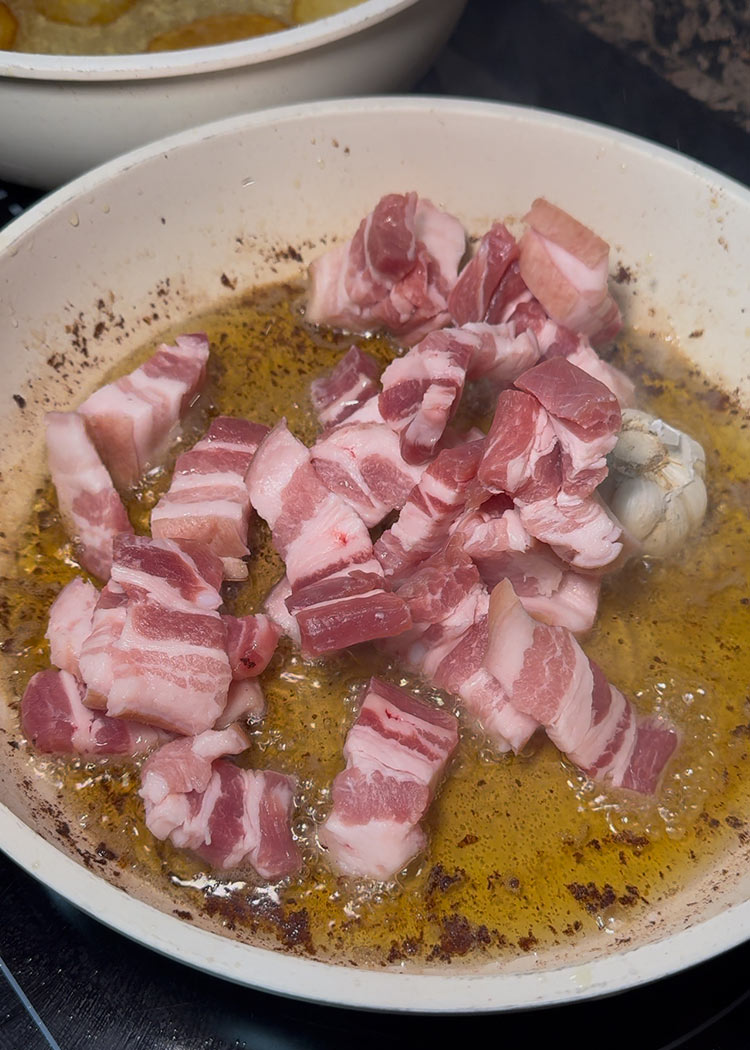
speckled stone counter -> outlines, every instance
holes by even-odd
[[[282,1000],[206,977],[161,958],[100,926],[34,881],[0,853],[0,1050],[168,1050],[272,1050],[336,1050],[353,1045],[361,1048],[442,1046],[494,1041],[540,1045],[606,1040],[607,1045],[635,1044],[641,1050],[746,1050],[750,1042],[750,944],[683,974],[609,1000],[533,1013],[453,1018],[397,1017],[386,1012],[370,1015]],[[471,0],[452,38],[416,91],[502,100],[564,112],[629,131],[678,150],[750,185],[750,6],[743,0]],[[16,216],[38,196],[37,191],[0,184],[0,225]]]

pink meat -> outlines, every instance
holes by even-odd
[[[213,867],[226,870],[249,864],[265,879],[279,879],[296,871],[300,864],[300,856],[291,831],[294,782],[292,778],[272,771],[242,770],[222,756],[243,752],[248,746],[247,737],[237,726],[221,731],[212,730],[165,745],[147,760],[142,769],[140,794],[144,801],[147,826],[158,839],[170,839],[177,848],[192,849],[208,860]]]
[[[518,247],[514,238],[503,224],[498,222],[482,237],[474,255],[463,268],[449,298],[448,307],[454,323],[460,327],[468,322],[481,322],[485,320],[494,295],[509,267],[518,257]]]
[[[87,433],[82,416],[74,412],[50,412],[45,417],[48,465],[57,494],[59,508],[66,530],[77,547],[81,564],[88,571],[104,580],[108,579],[111,566],[113,538],[120,532],[133,532],[126,511],[108,473]]]
[[[425,333],[446,323],[449,318],[446,302],[456,280],[465,245],[464,231],[457,219],[412,194],[389,194],[380,200],[373,211],[361,223],[352,240],[336,247],[315,261],[310,268],[311,287],[307,305],[308,321],[341,327],[354,331],[364,331],[381,326],[408,342],[415,342]]]
[[[290,433],[283,419],[261,444],[248,473],[249,496],[255,508],[271,527],[274,545],[284,559],[291,592],[285,603],[297,620],[303,652],[316,656],[357,643],[398,634],[410,625],[405,603],[385,591],[382,571],[363,520],[336,494],[328,491],[310,462],[310,451]]]
[[[250,505],[245,478],[254,454],[260,442],[268,432],[267,427],[240,419],[219,416],[212,423],[205,437],[177,459],[170,488],[153,509],[151,516],[152,535],[156,538],[201,543],[222,559],[224,576],[230,579],[245,579],[248,567],[240,560],[250,554],[247,545]]]
[[[243,679],[233,679],[229,686],[226,706],[214,724],[212,728],[216,730],[224,729],[236,723],[251,722],[255,723],[261,721],[266,711],[266,702],[262,687],[256,678],[247,678]]]
[[[85,701],[87,706],[106,709],[106,699],[113,684],[112,652],[122,632],[126,616],[127,596],[119,585],[110,581],[101,592],[92,616],[91,633],[83,640],[79,656],[79,674],[89,689]]]
[[[485,666],[501,682],[514,706],[541,722],[554,744],[593,779],[647,793],[655,791],[667,762],[678,743],[677,733],[670,725],[652,720],[641,721],[636,711],[617,689],[609,684],[600,669],[589,660],[570,632],[563,628],[537,623],[525,611],[510,582],[505,580],[493,590],[490,604],[489,637]]]
[[[385,370],[382,377],[383,389],[379,399],[379,407],[384,420],[400,435],[401,452],[407,463],[419,464],[427,462],[431,458],[447,424],[458,406],[471,360],[471,347],[455,337],[450,330],[431,332],[402,358],[396,358]]]
[[[408,464],[403,458],[398,435],[384,422],[346,421],[323,434],[311,449],[311,461],[318,476],[326,488],[349,504],[369,529],[378,524],[391,512],[402,507],[413,487],[419,481],[424,467]]]
[[[621,317],[616,304],[608,292],[608,270],[609,246],[595,234],[561,209],[541,198],[535,200],[525,219],[529,227],[520,242],[520,275],[552,319],[579,333],[590,337],[594,346],[611,340],[621,326]]]
[[[519,390],[505,390],[498,397],[495,414],[486,442],[483,457],[477,472],[478,481],[489,492],[505,493],[528,502],[553,497],[559,492],[562,479],[561,459],[559,445],[553,424],[547,412],[533,396]]]
[[[453,716],[380,679],[372,678],[354,725],[349,730],[344,748],[347,767],[335,778],[332,790],[333,808],[319,830],[319,840],[327,851],[334,867],[345,874],[387,881],[398,873],[425,845],[426,837],[419,825],[431,802],[448,761],[458,742],[458,726]]]
[[[79,661],[82,647],[92,630],[92,621],[95,608],[99,599],[99,592],[93,584],[80,577],[76,577],[64,587],[50,608],[48,625],[46,634],[50,647],[50,658],[53,665],[74,675],[79,676]]]
[[[396,522],[382,534],[375,544],[374,549],[386,577],[392,584],[401,580],[423,561],[439,550],[447,539],[449,529],[463,510],[483,452],[483,440],[475,440],[440,452],[424,472],[419,482],[412,490]]]
[[[265,611],[269,618],[279,629],[282,636],[290,638],[299,647],[301,643],[301,639],[299,627],[295,618],[289,611],[286,604],[287,599],[291,597],[292,589],[286,574],[272,587],[263,604]]]
[[[596,495],[581,499],[561,496],[541,499],[518,507],[522,524],[532,536],[549,545],[562,560],[577,568],[589,570],[599,570],[613,564],[623,551],[623,528]]]
[[[379,385],[380,368],[376,360],[370,355],[360,350],[356,345],[352,345],[349,350],[328,375],[312,382],[310,388],[312,403],[321,426],[325,428],[334,427],[341,423],[369,399],[378,393]]]
[[[82,703],[87,687],[67,671],[45,670],[34,675],[29,682],[21,701],[21,722],[24,733],[38,750],[49,753],[88,756],[111,755],[134,756],[150,750],[168,738],[154,728],[132,721],[99,715]]]
[[[423,564],[411,578],[400,586],[397,593],[407,601],[414,626],[404,637],[394,640],[398,651],[407,666],[421,673],[434,685],[457,696],[463,709],[477,722],[498,752],[521,751],[537,728],[537,721],[514,708],[500,684],[483,665],[488,637],[487,630],[489,595],[470,559],[459,548],[446,548]]]
[[[508,267],[493,294],[486,311],[485,320],[492,325],[497,325],[505,323],[512,317],[516,316],[516,312],[521,305],[535,300],[527,285],[521,276],[519,263],[516,258]]]
[[[202,334],[178,336],[175,346],[161,345],[155,354],[141,366],[129,374],[99,389],[80,406],[79,411],[84,417],[89,434],[118,487],[125,488],[135,485],[150,467],[160,464],[179,430],[179,424],[204,382],[209,351],[208,339]]]
[[[635,386],[631,379],[619,369],[601,358],[585,338],[581,338],[575,350],[567,355],[567,360],[577,367],[602,383],[612,392],[617,399],[621,409],[636,406]]]
[[[472,344],[472,355],[467,374],[468,379],[486,378],[491,384],[500,387],[515,380],[517,376],[537,363],[541,351],[532,329],[517,329],[514,322],[501,324],[470,323],[454,331],[457,337]]]
[[[115,539],[112,581],[118,584],[129,597],[137,599],[147,596],[167,606],[189,610],[197,608],[209,611],[218,609],[223,600],[219,591],[223,577],[221,560],[201,545],[185,542],[180,544],[167,539],[157,539],[144,536],[120,536]]]
[[[562,458],[563,492],[568,495],[583,498],[589,496],[608,474],[606,456],[614,448],[621,425],[621,411],[616,397],[605,385],[577,367],[564,357],[558,356],[544,361],[515,379],[516,387],[534,396],[547,412],[561,448]]]
[[[112,684],[107,695],[107,713],[115,717],[131,717],[170,731],[191,735],[201,732],[214,724],[225,708],[232,675],[227,654],[225,630],[220,615],[216,612],[173,610],[149,599],[128,602],[121,633],[111,650]]]
[[[265,670],[275,651],[281,631],[279,627],[265,614],[247,615],[239,618],[225,614],[221,617],[226,633],[226,645],[233,681],[259,676]]]

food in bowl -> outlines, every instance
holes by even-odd
[[[209,46],[276,32],[339,12],[356,4],[359,0],[214,0],[200,4],[192,0],[19,0],[9,0],[0,4],[0,48],[38,54],[126,54],[150,51],[162,51]]]
[[[722,659],[724,640],[716,622],[737,615],[737,564],[746,564],[747,526],[735,478],[746,442],[741,416],[716,413],[724,395],[676,355],[625,342],[615,353],[639,382],[640,405],[700,440],[712,461],[708,474],[712,510],[703,531],[663,564],[637,558],[606,584],[601,616],[586,649],[656,720],[673,744],[672,723],[680,729],[679,751],[669,750],[665,786],[657,792],[658,775],[639,796],[611,790],[613,767],[599,763],[618,733],[610,733],[584,778],[538,735],[533,747],[502,758],[489,725],[477,732],[464,712],[462,745],[427,820],[432,839],[406,870],[377,877],[328,865],[315,842],[316,830],[330,819],[330,790],[341,770],[343,741],[358,722],[362,693],[383,695],[375,677],[453,718],[456,690],[420,677],[413,652],[388,652],[388,641],[368,650],[337,651],[305,616],[315,605],[292,584],[292,603],[274,611],[307,631],[307,650],[324,660],[304,658],[289,642],[274,656],[264,681],[270,710],[253,735],[252,763],[300,780],[300,808],[293,831],[302,851],[303,875],[270,887],[244,870],[223,875],[146,836],[131,766],[49,765],[48,772],[64,781],[83,820],[102,820],[103,847],[126,865],[140,864],[157,879],[170,881],[185,913],[198,905],[222,916],[234,936],[251,938],[269,934],[288,948],[371,965],[420,965],[480,957],[509,958],[563,942],[576,943],[602,929],[625,938],[631,917],[672,892],[741,821],[745,755],[732,686],[747,670],[741,653],[707,689],[712,662]],[[313,403],[329,426],[348,428],[376,408],[399,409],[384,425],[395,435],[403,463],[417,468],[432,460],[435,418],[443,426],[456,402],[462,358],[454,346],[449,362],[421,326],[462,320],[472,338],[483,334],[490,303],[525,330],[503,330],[503,350],[538,356],[514,358],[520,374],[508,375],[508,356],[492,360],[484,379],[507,385],[537,400],[540,339],[553,364],[588,348],[537,307],[521,268],[513,269],[513,242],[495,225],[452,289],[440,288],[442,273],[413,243],[400,263],[394,250],[355,236],[315,264],[312,302],[301,287],[270,288],[200,321],[217,353],[192,434],[197,436],[216,412],[247,416],[276,429],[254,449],[256,507],[291,500],[283,472],[260,469],[264,456],[289,448],[304,456],[277,421],[285,413],[291,428],[312,445],[318,428]],[[50,594],[76,571],[74,547],[65,539],[48,490],[32,516],[18,566],[31,568],[11,605],[28,626],[18,682],[47,657],[42,636]],[[228,555],[234,613],[256,615],[284,570],[278,556],[280,526],[266,506],[250,576],[244,585],[234,553]],[[309,319],[336,320],[344,310],[351,328],[370,327],[376,313],[415,347],[399,357],[391,340],[371,334],[356,338],[360,348],[390,362],[382,402],[369,361],[348,350],[351,336],[309,326]],[[514,493],[515,510],[539,503],[520,488],[491,491],[498,432],[494,422],[476,469],[491,522],[514,511],[495,497]],[[583,321],[595,337],[608,338],[617,324],[608,290],[588,272]],[[134,487],[129,509],[141,532],[170,485],[170,470],[159,467]],[[492,637],[508,612],[528,631],[529,621],[499,581],[499,598],[487,624]],[[465,430],[495,415],[475,389],[454,421]],[[562,463],[568,482],[585,488],[600,479],[601,463]],[[407,196],[385,203],[391,227],[403,211],[402,229],[417,220]],[[634,388],[611,363],[587,356],[627,399]],[[358,269],[358,297],[341,293],[351,258],[365,259],[368,281]],[[453,547],[429,593],[438,595],[462,559]],[[362,507],[372,497],[329,471],[321,473]],[[382,536],[403,540],[394,523],[375,540],[386,565],[396,547]],[[692,597],[690,617],[677,625],[669,614],[688,590]],[[607,407],[619,398],[599,385],[597,399]],[[570,560],[585,554],[568,537],[563,545]],[[422,208],[422,223],[434,229],[435,211]],[[315,558],[309,535],[298,557]],[[452,222],[439,243],[457,242]],[[189,353],[199,355],[203,340],[191,337]],[[378,228],[372,215],[362,225],[363,235]],[[355,373],[354,395],[339,382]],[[597,678],[590,670],[589,712]],[[27,590],[38,587],[31,616]],[[619,535],[604,548],[614,557]],[[418,605],[408,586],[400,597]],[[618,464],[634,463],[620,449]],[[555,711],[547,726],[560,731]],[[428,372],[436,353],[440,371]],[[595,716],[590,730],[607,722]]]

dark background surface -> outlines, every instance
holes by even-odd
[[[170,962],[108,930],[38,884],[0,854],[0,1050],[43,1050],[47,1048],[105,1050],[299,1050],[466,1045],[483,1040],[514,1046],[628,1045],[636,1050],[742,1050],[750,1048],[750,944],[681,974],[609,999],[535,1012],[438,1018],[358,1013],[285,1000],[234,986]],[[681,151],[750,186],[750,20],[745,0],[471,0],[452,38],[416,91],[509,101],[564,112],[620,128]],[[38,191],[0,183],[0,226],[15,217],[38,197]]]

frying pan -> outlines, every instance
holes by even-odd
[[[48,197],[0,234],[0,350],[5,378],[0,425],[3,452],[0,498],[4,566],[12,558],[14,533],[43,474],[42,419],[45,410],[77,404],[123,354],[152,338],[152,308],[158,294],[159,322],[169,326],[234,294],[231,289],[296,276],[325,240],[348,234],[383,192],[413,189],[460,216],[470,231],[479,233],[497,216],[521,216],[537,194],[552,197],[608,240],[636,280],[618,291],[628,324],[665,333],[685,349],[708,376],[747,403],[750,398],[750,192],[679,155],[605,128],[538,111],[470,101],[390,98],[316,103],[249,115],[194,129],[111,162]],[[242,984],[323,1002],[377,1009],[451,1012],[510,1009],[570,1001],[622,990],[709,958],[745,939],[750,931],[749,846],[741,841],[669,900],[659,900],[632,924],[626,946],[604,937],[577,948],[526,954],[516,962],[421,972],[346,968],[238,942],[202,915],[189,923],[175,916],[169,895],[95,856],[95,834],[70,821],[49,778],[32,776],[24,748],[14,746],[18,731],[9,695],[0,707],[0,846],[25,869],[96,918],[159,952]]]

